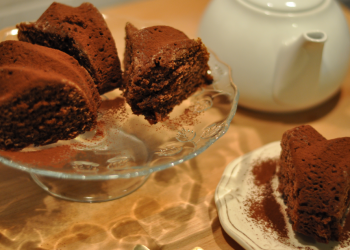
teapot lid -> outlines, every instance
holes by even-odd
[[[275,12],[299,12],[308,11],[318,7],[323,4],[326,0],[306,0],[308,1],[302,0],[242,0],[248,4],[252,5],[261,9],[267,10]]]

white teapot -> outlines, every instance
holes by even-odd
[[[211,0],[203,16],[199,28],[199,35],[205,44],[217,54],[220,59],[229,64],[232,70],[232,77],[240,92],[239,104],[245,107],[262,111],[273,112],[284,112],[297,111],[312,107],[321,103],[333,96],[340,88],[348,69],[350,52],[350,37],[347,22],[339,5],[335,0]]]

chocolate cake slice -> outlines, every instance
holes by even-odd
[[[62,140],[71,139],[84,132],[91,130],[96,126],[97,110],[100,104],[100,97],[91,77],[83,67],[72,57],[58,50],[19,41],[3,41],[0,45],[0,150],[19,150],[32,144],[37,145],[44,145]]]
[[[17,25],[18,31],[18,40],[41,45],[60,50],[74,57],[91,75],[95,83],[100,94],[107,92],[119,87],[122,81],[122,76],[120,62],[114,40],[108,27],[101,13],[90,3],[84,3],[77,7],[72,7],[59,3],[53,2],[50,6],[41,16],[36,22],[24,22]]]
[[[320,242],[327,243],[331,240],[338,240],[342,232],[344,219],[346,215],[350,199],[349,198],[350,180],[349,176],[350,172],[350,138],[346,137],[329,140],[326,139],[313,128],[307,124],[287,131],[283,135],[281,143],[282,150],[280,160],[279,183],[279,191],[281,192],[287,207],[286,211],[293,225],[293,230],[313,238]]]
[[[212,78],[208,73],[209,68],[208,64],[209,54],[205,46],[200,39],[189,39],[183,32],[168,26],[154,26],[138,30],[136,27],[129,23],[126,23],[126,44],[124,58],[124,95],[134,114],[143,115],[152,125],[165,119],[175,106],[179,104],[193,93],[201,86],[212,82]]]

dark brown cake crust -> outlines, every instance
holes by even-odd
[[[66,139],[71,139],[84,132],[92,129],[96,126],[97,110],[100,103],[100,98],[92,79],[83,67],[72,57],[60,51],[20,41],[4,41],[0,45],[0,150],[19,150],[32,144],[37,145],[44,145]]]
[[[209,66],[208,65],[209,54],[205,46],[200,39],[189,39],[184,33],[169,26],[155,26],[146,28],[139,30],[129,23],[126,23],[126,43],[124,59],[124,95],[133,112],[138,115],[144,115],[147,120],[152,124],[156,123],[165,119],[175,106],[179,104],[193,93],[201,86],[212,82],[212,77],[208,75]]]
[[[316,239],[317,241],[327,243],[331,240],[338,240],[342,230],[342,224],[344,220],[349,202],[350,174],[350,138],[347,137],[327,140],[309,125],[305,125],[286,131],[284,134],[281,142],[282,150],[280,161],[279,182],[279,191],[281,192],[287,207],[286,211],[293,224],[293,230]]]
[[[21,23],[17,25],[18,31],[18,39],[24,41],[53,48],[60,50],[74,57],[91,75],[95,83],[100,94],[110,91],[120,86],[122,82],[122,76],[120,62],[114,40],[101,13],[90,3],[84,3],[75,8],[62,4],[54,2],[41,16],[36,22],[30,23]]]
[[[94,106],[99,107],[101,102],[100,96],[91,77],[85,69],[72,57],[61,51],[41,46],[20,41],[9,41],[0,42],[0,67],[6,66],[10,66],[42,70],[48,73],[55,73],[61,74],[63,79],[68,79],[78,85],[85,92],[92,96],[92,102]]]

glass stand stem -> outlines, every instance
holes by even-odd
[[[62,179],[38,175],[31,173],[31,177],[39,186],[52,195],[59,198],[72,201],[81,202],[86,202],[90,203],[95,202],[102,202],[117,199],[127,195],[133,192],[143,185],[150,175],[141,176],[132,178],[125,178],[101,180],[84,180],[66,179]]]

